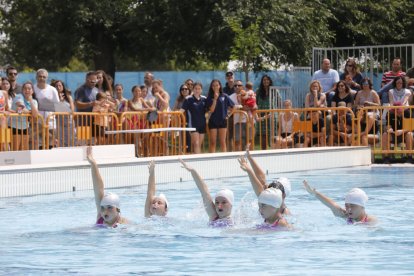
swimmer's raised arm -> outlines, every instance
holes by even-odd
[[[244,157],[240,157],[236,160],[238,160],[241,169],[247,172],[254,191],[257,196],[259,196],[264,189],[265,189],[262,184],[256,176],[256,175],[253,170],[249,165],[247,161]]]
[[[211,197],[208,187],[205,183],[204,181],[195,169],[189,166],[181,159],[178,160],[182,163],[182,167],[191,172],[193,178],[202,196],[205,209],[208,215],[210,220],[215,220],[218,216],[217,212],[216,212],[214,203]]]
[[[87,159],[91,165],[92,175],[93,184],[95,199],[95,201],[97,209],[98,219],[100,216],[100,204],[102,199],[104,195],[104,185],[103,180],[99,171],[99,169],[95,160],[93,157],[92,151],[92,147],[88,146],[86,149],[86,155]]]
[[[148,167],[149,171],[148,188],[147,189],[147,196],[145,204],[145,208],[144,213],[145,217],[150,217],[151,215],[150,211],[151,205],[152,200],[155,195],[156,190],[155,183],[155,164],[154,160],[151,160],[149,163]]]
[[[341,207],[334,201],[323,194],[319,192],[314,188],[309,185],[305,179],[303,183],[306,190],[309,194],[313,195],[332,211],[334,215],[343,218],[347,218],[346,211]]]
[[[256,176],[260,182],[263,186],[264,190],[265,189],[267,188],[266,177],[266,176],[263,170],[262,169],[253,158],[250,153],[249,149],[250,147],[250,142],[246,147],[246,153],[245,155],[248,160],[249,161]]]

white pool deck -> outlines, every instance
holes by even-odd
[[[91,171],[89,163],[85,159],[86,147],[77,147],[75,148],[61,148],[44,151],[0,152],[0,197],[27,196],[92,189]],[[148,162],[153,159],[156,163],[156,183],[165,183],[191,180],[191,174],[182,168],[177,158],[181,158],[194,168],[206,179],[215,179],[246,175],[240,168],[236,158],[245,153],[239,152],[145,158],[135,158],[134,153],[134,145],[116,145],[114,146],[93,146],[93,152],[104,180],[106,188],[127,187],[141,185],[147,185],[148,177]],[[323,148],[303,148],[260,151],[251,151],[252,155],[261,167],[268,173],[278,173],[360,166],[371,166],[371,152],[369,147],[325,147]]]

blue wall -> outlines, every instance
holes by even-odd
[[[156,79],[162,79],[165,90],[170,94],[171,98],[170,106],[172,106],[178,94],[179,86],[186,80],[190,78],[197,82],[203,83],[203,94],[207,95],[209,85],[212,79],[218,79],[225,85],[225,71],[183,71],[181,72],[167,71],[153,73]],[[255,90],[259,86],[261,78],[264,74],[268,74],[272,78],[274,86],[288,86],[293,88],[294,98],[303,99],[308,91],[311,78],[310,72],[305,70],[303,71],[276,71],[253,73],[249,73],[249,80],[254,83]],[[117,72],[115,75],[115,83],[121,83],[124,87],[124,97],[129,98],[132,96],[131,89],[134,85],[139,85],[143,84],[144,76],[145,72]],[[49,82],[53,79],[63,80],[72,93],[85,82],[85,72],[49,72]],[[21,83],[28,80],[35,82],[35,73],[20,73],[18,76],[18,82]],[[379,89],[382,74],[378,74],[373,81],[375,89]],[[244,72],[235,72],[235,80],[240,79],[245,83]],[[300,107],[303,105],[303,101],[293,102],[294,106]]]

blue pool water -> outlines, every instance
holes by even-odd
[[[414,271],[414,168],[375,167],[303,172],[287,175],[293,183],[292,192],[285,202],[293,214],[289,219],[294,225],[294,231],[254,231],[254,225],[262,221],[257,212],[257,205],[247,176],[229,179],[215,179],[206,181],[213,193],[223,187],[229,187],[235,191],[234,215],[238,225],[231,229],[216,229],[207,227],[207,217],[202,207],[200,195],[193,182],[175,183],[159,185],[158,190],[167,194],[171,206],[168,220],[147,220],[142,217],[145,198],[145,187],[112,190],[121,196],[123,215],[134,221],[136,225],[115,229],[97,229],[92,227],[96,215],[92,191],[32,197],[0,199],[0,216],[3,221],[0,233],[0,275],[124,275],[128,274],[161,275],[200,275],[217,274],[250,275],[376,275],[412,275]],[[306,193],[302,186],[302,179],[307,179],[310,184],[342,205],[345,193],[352,187],[362,187],[370,198],[366,211],[378,217],[381,223],[376,227],[346,225],[344,221],[334,217],[326,207]]]

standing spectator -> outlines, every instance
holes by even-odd
[[[259,87],[256,92],[256,99],[259,110],[263,110],[270,109],[270,88],[273,84],[272,79],[267,75],[263,75],[261,79]],[[260,124],[260,131],[258,132],[261,137],[261,149],[266,149],[269,144],[271,140],[271,120],[267,119]],[[261,114],[258,116],[262,117],[267,114]]]
[[[191,94],[190,91],[191,91],[187,85],[188,84],[182,84],[179,89],[179,94],[174,104],[173,111],[177,111],[181,109],[185,99],[187,99],[185,98]]]
[[[20,114],[26,115],[27,114],[31,114],[32,118],[36,118],[38,114],[38,104],[35,98],[33,83],[29,82],[25,82],[22,87],[22,93],[16,95],[13,101],[12,109],[17,111]],[[20,116],[11,118],[10,123],[12,130],[13,137],[12,142],[12,151],[25,150],[29,150],[29,136],[28,138],[30,122],[26,116]]]
[[[97,86],[99,92],[103,92],[107,94],[108,98],[107,96],[108,103],[110,103],[110,107],[113,111],[117,109],[117,103],[113,93],[112,84],[108,75],[102,70],[97,70],[96,73],[97,79],[96,88]]]
[[[221,149],[222,153],[227,151],[226,141],[227,127],[227,121],[228,109],[233,107],[234,104],[227,94],[223,92],[222,86],[220,81],[216,79],[213,79],[210,84],[207,100],[207,107],[211,114],[209,120],[208,124],[210,133],[210,140],[209,151],[213,154],[216,150],[216,146],[217,132]]]
[[[150,72],[146,72],[144,76],[144,84],[146,88],[146,94],[145,99],[146,101],[151,103],[152,104],[155,99],[152,92],[152,82],[154,81],[154,77],[152,73]]]
[[[392,70],[384,73],[382,79],[381,86],[383,86],[388,83],[393,81],[397,76],[405,77],[406,73],[401,70],[401,58],[397,57],[393,59],[392,66]]]
[[[48,84],[47,85],[48,74],[47,70],[43,69],[39,69],[36,73],[36,78],[37,82],[35,86],[34,85],[34,90],[38,104],[39,114],[42,116],[45,123],[48,117],[53,114],[54,108],[54,104],[59,103],[59,96],[56,88]],[[57,141],[53,140],[55,136],[56,122],[55,116],[51,116],[48,123],[49,131],[49,148],[52,148]],[[45,147],[41,144],[42,138],[41,140],[39,136],[39,143],[40,147]]]
[[[187,79],[185,82],[186,87],[187,86],[189,90],[189,93],[191,96],[194,84],[194,81],[190,78],[191,79]]]
[[[317,108],[322,107],[326,107],[326,95],[322,93],[322,87],[319,81],[315,80],[310,83],[309,91],[306,95],[305,100],[305,107],[308,108],[313,107]]]
[[[99,92],[103,92],[107,94],[108,96],[113,97],[113,90],[108,78],[107,74],[102,70],[97,70],[96,73],[97,80],[96,87],[98,88]]]
[[[61,117],[58,117],[57,131],[58,135],[59,142],[59,146],[64,146],[66,147],[73,144],[71,142],[73,139],[73,131],[74,133],[73,124],[73,120],[72,115],[75,110],[73,99],[69,90],[65,86],[62,80],[55,80],[52,84],[58,92],[59,100],[72,114]]]
[[[111,106],[108,100],[108,95],[104,92],[98,92],[97,96],[96,94],[96,99],[92,112],[99,113],[104,113],[95,116],[95,124],[94,122],[95,133],[98,136],[97,143],[99,145],[105,144],[105,138],[106,136],[105,131],[107,130],[109,123],[108,116],[109,115],[105,114],[109,112]]]
[[[22,93],[22,87],[21,85],[17,83],[17,79],[18,73],[16,68],[11,66],[10,66],[6,68],[6,74],[11,86],[11,91],[12,89],[13,94],[17,94]]]
[[[98,90],[95,86],[97,81],[96,73],[91,71],[86,74],[86,79],[84,84],[78,88],[75,92],[75,105],[78,112],[92,112]],[[95,135],[93,124],[93,119],[91,116],[79,115],[77,118],[76,123],[77,127],[85,127],[85,130],[89,126],[92,130],[92,136],[96,136]],[[79,131],[79,128],[76,129]]]
[[[360,84],[363,78],[363,77],[359,70],[355,61],[355,59],[351,58],[350,58],[346,61],[344,73],[341,74],[340,79],[341,80],[347,80],[347,76],[349,78],[347,83],[352,90],[356,90],[357,91],[361,89]]]
[[[7,124],[7,121],[5,116],[9,109],[8,102],[9,102],[8,98],[8,94],[6,90],[1,90],[0,88],[0,129],[2,129],[6,128]]]
[[[312,80],[318,80],[321,84],[323,92],[324,93],[326,94],[328,106],[329,108],[331,105],[331,101],[333,97],[334,93],[330,93],[333,92],[335,88],[335,84],[339,81],[339,76],[337,71],[333,69],[331,69],[331,64],[329,59],[325,58],[322,63],[321,69],[315,72],[312,78]]]
[[[162,82],[159,80],[154,80],[152,83],[152,91],[151,91],[154,98],[153,106],[158,110],[156,111],[170,111],[170,107],[169,105],[170,101],[170,97],[168,93],[163,89]]]
[[[196,82],[193,86],[193,94],[186,98],[182,106],[181,111],[186,112],[186,116],[188,128],[189,127],[197,129],[191,133],[191,145],[192,151],[196,154],[201,153],[201,148],[204,140],[204,136],[206,131],[206,119],[205,114],[207,110],[206,106],[207,98],[202,95],[202,83]]]
[[[77,109],[78,112],[92,112],[92,109],[97,96],[98,90],[95,86],[97,82],[97,80],[96,73],[91,71],[86,74],[86,80],[84,84],[78,88],[75,92],[75,105]]]
[[[390,100],[390,105],[393,106],[395,102],[399,102],[403,106],[408,106],[409,104],[409,98],[411,95],[411,93],[409,89],[405,88],[406,86],[406,81],[404,77],[399,76],[393,79],[392,83],[393,89],[389,90],[388,94],[389,102]]]
[[[15,97],[16,96],[14,92],[11,88],[11,86],[9,81],[7,78],[3,77],[2,79],[1,77],[1,84],[0,89],[6,91],[8,96],[8,100],[7,105],[8,105],[8,109],[11,110],[11,108],[13,100]]]
[[[235,88],[234,83],[235,83],[234,78],[234,73],[231,71],[227,71],[225,75],[226,81],[225,87],[223,88],[223,92],[229,96],[235,92]]]
[[[191,93],[191,91],[187,85],[188,84],[182,84],[179,89],[179,94],[174,104],[173,111],[178,111],[182,109],[182,106],[185,100]],[[185,133],[186,137],[186,146],[187,152],[190,152],[191,150],[191,139],[190,132],[186,131]],[[193,88],[193,84],[191,80],[191,88],[192,86]],[[176,135],[178,136],[179,134],[177,131]],[[190,83],[190,81],[187,80],[186,82]],[[187,126],[188,124],[188,118],[187,120]]]
[[[115,97],[117,108],[116,107],[116,112],[123,112],[128,111],[128,101],[127,99],[123,97],[123,85],[121,84],[116,84],[114,88],[115,92]]]
[[[235,146],[234,150],[239,151],[243,151],[242,144],[247,144],[246,138],[246,125],[248,122],[248,118],[242,114],[234,113],[233,116],[234,133],[232,132],[229,133],[230,139],[230,143],[234,139]],[[234,104],[235,104],[234,109],[244,109],[247,113],[250,110],[246,110],[242,104],[242,93],[246,93],[243,89],[243,84],[241,80],[236,80],[234,85],[235,89],[234,93],[230,97]],[[252,135],[251,128],[249,128],[250,136]]]

